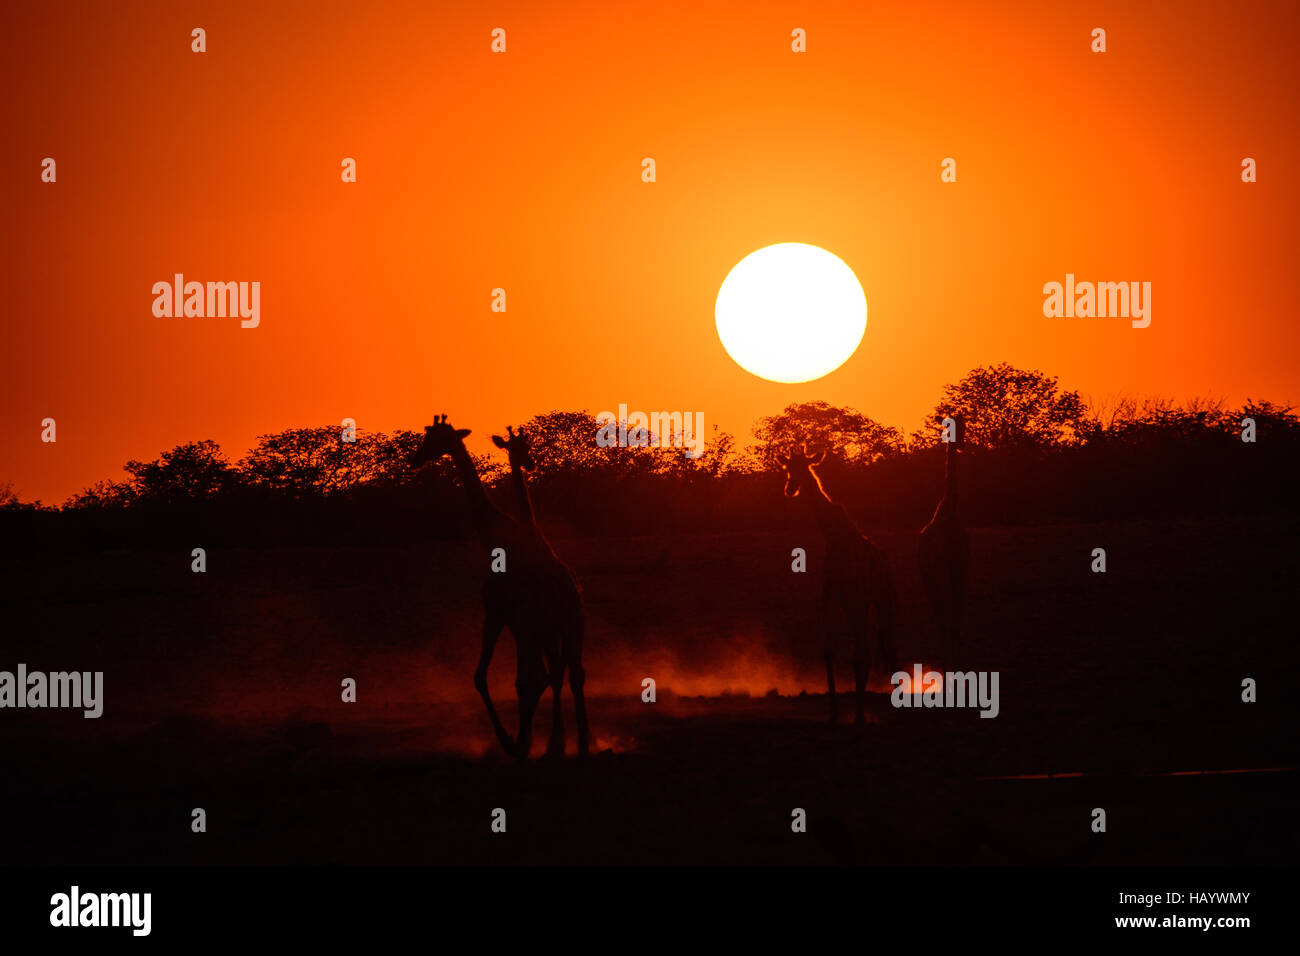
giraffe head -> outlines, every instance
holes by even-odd
[[[492,438],[495,445],[507,451],[510,467],[522,471],[533,471],[537,467],[531,455],[529,438],[521,431],[516,433],[511,425],[507,427],[508,439],[493,434]]]
[[[436,462],[444,456],[452,453],[453,449],[463,443],[463,439],[471,433],[469,429],[455,429],[446,422],[447,415],[436,416],[432,425],[426,427],[422,443],[412,456],[409,462],[413,468],[418,468],[426,464]]]
[[[799,451],[792,450],[789,456],[777,454],[777,460],[784,467],[786,478],[784,493],[787,497],[795,497],[802,491],[815,488],[820,489],[820,482],[812,469],[822,463],[826,457],[824,450],[812,456],[808,455],[806,446],[801,446]]]

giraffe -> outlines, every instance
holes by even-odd
[[[805,446],[801,451],[777,456],[786,473],[784,493],[788,497],[803,497],[825,539],[823,586],[821,604],[822,625],[831,723],[838,721],[830,620],[836,611],[843,614],[853,635],[853,658],[856,690],[854,723],[860,732],[865,722],[864,711],[865,693],[869,670],[868,637],[871,615],[874,608],[877,649],[882,663],[891,674],[895,665],[892,640],[895,599],[888,557],[858,529],[844,508],[829,497],[813,469],[824,462],[825,452],[810,457]]]
[[[920,532],[918,555],[921,575],[939,632],[944,669],[954,669],[959,636],[970,553],[968,534],[960,518],[957,482],[958,447],[961,443],[964,430],[961,419],[953,419],[954,433],[946,443],[945,491],[930,521]]]
[[[510,479],[517,498],[520,515],[526,527],[535,537],[540,547],[558,564],[559,560],[537,524],[525,473],[536,470],[536,464],[531,454],[530,440],[522,430],[516,432],[512,426],[507,426],[508,438],[492,435],[494,445],[506,451],[511,470]],[[562,690],[564,671],[564,660],[557,665],[551,664],[549,678],[553,694],[552,745],[563,751],[563,733]],[[585,701],[582,695],[581,641],[576,646],[574,659],[570,661],[571,689],[574,673],[579,674],[578,689],[574,692],[575,712],[579,714],[581,739],[586,726]],[[572,571],[565,566],[565,571],[572,575]]]
[[[584,694],[585,673],[580,659],[584,619],[581,592],[573,572],[561,562],[534,526],[526,527],[491,505],[464,441],[471,431],[450,427],[444,414],[426,429],[421,445],[412,455],[411,464],[417,468],[450,455],[467,498],[471,518],[481,546],[488,552],[503,548],[507,561],[505,573],[489,573],[482,589],[485,616],[480,657],[473,679],[503,750],[522,761],[529,756],[533,716],[548,683],[554,692],[556,714],[546,755],[563,757],[564,733],[560,713],[560,695],[566,666],[578,725],[578,746],[580,758],[589,753],[589,732]],[[519,728],[517,740],[512,740],[502,724],[491,699],[487,681],[488,668],[501,631],[509,626],[516,643]]]

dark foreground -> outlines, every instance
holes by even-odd
[[[1000,671],[1000,713],[892,708],[885,692],[872,693],[865,735],[827,726],[812,578],[789,573],[790,541],[750,537],[558,542],[583,577],[589,611],[588,664],[596,755],[577,761],[568,692],[569,758],[542,760],[551,703],[543,698],[531,762],[520,766],[498,753],[469,680],[477,647],[477,607],[459,554],[330,550],[211,554],[207,576],[189,574],[188,556],[124,553],[9,561],[6,578],[19,625],[0,668],[103,669],[106,715],[93,721],[65,711],[0,711],[2,865],[167,863],[1252,865],[1289,863],[1296,856],[1295,655],[1289,621],[1297,580],[1287,532],[1272,523],[1177,523],[975,531],[967,667]],[[899,655],[926,660],[933,645],[914,572],[914,536],[879,536],[894,561],[900,594]],[[492,680],[507,726],[514,726],[512,653],[505,639]],[[1111,570],[1091,576],[1087,552],[1106,545]],[[339,701],[340,679],[358,680],[358,703]],[[640,701],[644,676],[659,680],[659,701]],[[1258,680],[1258,703],[1240,701],[1242,678]],[[207,833],[191,833],[191,810],[206,810]],[[791,832],[794,809],[806,810],[807,832]],[[1106,810],[1106,833],[1092,832],[1094,808]],[[495,809],[505,810],[506,833],[491,830]]]
[[[824,697],[696,700],[634,706],[599,700],[605,727],[637,734],[632,750],[518,765],[503,756],[467,757],[430,752],[436,736],[410,721],[300,722],[265,730],[180,718],[119,738],[64,743],[6,740],[8,764],[32,769],[6,783],[2,814],[21,823],[4,841],[8,862],[94,863],[731,864],[1281,864],[1295,859],[1295,771],[1211,773],[1292,767],[1261,732],[1274,708],[1195,708],[1100,739],[1026,713],[981,720],[975,712],[891,711],[883,695],[873,695],[873,719],[860,742],[849,728],[823,724]],[[190,810],[206,809],[208,833],[190,833]],[[1091,832],[1092,810],[1106,809],[1107,833]],[[442,723],[474,723],[479,714],[443,712]],[[807,811],[807,833],[791,832],[793,809]],[[506,833],[491,832],[494,809],[506,810]]]

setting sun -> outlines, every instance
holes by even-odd
[[[816,246],[800,243],[782,243],[761,248],[742,259],[727,275],[718,294],[715,310],[718,333],[727,353],[744,369],[767,380],[788,383],[806,382],[822,377],[843,364],[857,348],[866,328],[867,306],[863,290],[852,270],[838,257]]]

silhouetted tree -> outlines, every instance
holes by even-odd
[[[1225,427],[1233,433],[1239,434],[1242,420],[1248,417],[1255,419],[1257,435],[1265,436],[1264,441],[1275,438],[1293,442],[1300,440],[1300,418],[1292,406],[1282,406],[1268,401],[1256,402],[1248,398],[1244,406],[1226,415]]]
[[[1252,402],[1235,411],[1226,410],[1221,401],[1196,397],[1181,405],[1163,398],[1135,398],[1126,396],[1116,400],[1098,403],[1090,407],[1088,417],[1080,429],[1081,435],[1089,445],[1149,446],[1154,451],[1167,446],[1221,442],[1225,436],[1240,436],[1242,418],[1255,418],[1257,430],[1264,427],[1275,437],[1295,435],[1300,423],[1290,409],[1267,403],[1257,405]]]
[[[69,497],[62,507],[71,510],[116,509],[124,508],[134,503],[137,497],[134,489],[129,483],[100,480],[82,491]]]
[[[687,456],[685,448],[668,445],[662,445],[656,449],[656,473],[668,476],[693,478],[702,477],[715,478],[727,473],[747,470],[744,458],[737,450],[735,437],[714,425],[706,438],[702,452],[698,457]]]
[[[592,473],[620,477],[660,475],[665,476],[718,476],[734,466],[736,459],[735,438],[715,426],[704,442],[702,453],[697,458],[685,454],[691,448],[680,442],[680,433],[654,435],[623,423],[598,426],[596,417],[586,410],[572,412],[554,411],[534,416],[519,427],[529,437],[532,455],[537,465],[535,478],[539,480],[562,474]],[[603,428],[606,439],[626,434],[626,444],[601,445],[597,438]]]
[[[981,448],[1016,447],[1048,447],[1076,442],[1086,419],[1086,408],[1077,391],[1060,391],[1056,377],[1039,372],[1018,369],[1002,362],[995,366],[975,368],[955,384],[944,386],[941,399],[928,420],[933,426],[914,433],[913,444],[931,446],[939,440],[939,426],[944,417],[961,417],[964,421],[964,442],[971,446]]]
[[[899,450],[902,437],[898,429],[880,424],[854,409],[832,406],[822,400],[789,405],[778,415],[761,418],[754,426],[754,435],[759,440],[752,450],[763,470],[776,470],[780,467],[775,457],[805,444],[809,450],[824,450],[830,458],[845,464],[868,464]]]
[[[219,444],[211,440],[201,440],[178,445],[152,462],[128,461],[123,467],[131,476],[130,488],[134,498],[144,501],[167,503],[212,498],[228,488],[237,478],[221,451]],[[99,496],[120,494],[119,490],[108,484],[100,483]]]
[[[631,460],[646,449],[636,448],[603,447],[597,443],[598,427],[595,416],[586,410],[572,412],[552,411],[534,416],[519,427],[529,438],[532,456],[537,466],[536,478],[543,479],[554,475],[587,471],[618,472],[638,470]],[[640,456],[648,471],[652,468],[651,455]]]
[[[391,434],[380,433],[368,434],[364,450],[370,459],[365,485],[372,487],[400,486],[430,479],[434,476],[449,477],[455,473],[450,458],[445,458],[429,468],[418,471],[411,467],[410,458],[423,439],[422,431],[400,430]]]
[[[409,437],[395,440],[381,433],[355,431],[354,441],[344,441],[341,429],[335,426],[290,429],[279,433],[259,436],[257,443],[238,464],[239,471],[251,485],[299,496],[337,494],[375,480],[400,478],[410,473],[402,454],[410,445]]]

